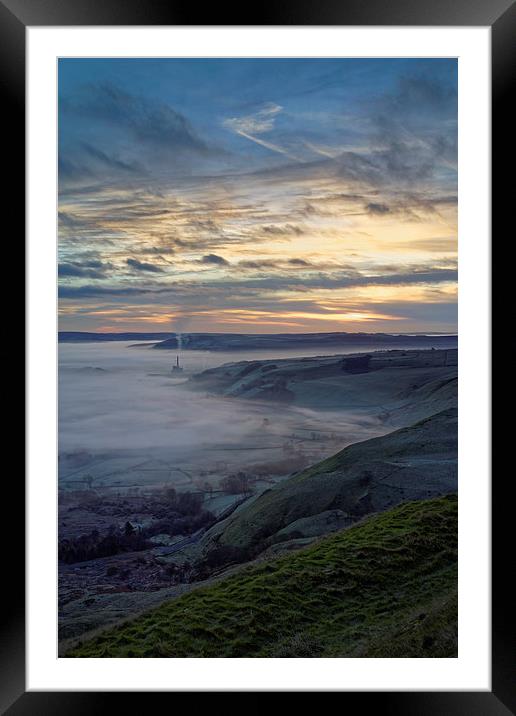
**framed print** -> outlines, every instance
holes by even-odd
[[[283,6],[229,22],[225,9],[195,19],[189,11],[157,3],[2,2],[2,70],[13,148],[26,140],[26,176],[13,160],[9,202],[27,222],[27,471],[25,500],[17,483],[8,502],[26,514],[26,570],[21,542],[9,550],[12,609],[3,616],[2,707],[10,714],[102,711],[102,692],[130,693],[129,708],[140,710],[149,692],[342,692],[348,704],[358,699],[395,713],[511,713],[516,709],[506,571],[509,503],[491,477],[491,215],[498,222],[510,204],[501,173],[509,141],[507,103],[513,68],[515,5],[367,3],[361,8]]]

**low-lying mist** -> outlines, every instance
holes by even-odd
[[[195,373],[227,362],[321,354],[317,350],[288,352],[216,353],[182,350],[180,358],[183,371],[172,372],[177,353],[154,350],[150,347],[117,342],[113,343],[59,344],[59,436],[60,478],[62,483],[79,481],[86,471],[106,485],[121,485],[162,483],[166,480],[190,480],[217,470],[222,474],[251,466],[258,470],[260,465],[270,463],[272,472],[281,470],[281,464],[301,465],[326,456],[352,442],[383,433],[387,429],[374,417],[347,411],[325,411],[223,398],[192,391],[187,384],[188,378]],[[293,439],[295,443],[295,457],[289,444]]]

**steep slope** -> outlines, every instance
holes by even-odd
[[[246,507],[241,508],[233,515],[207,532],[203,540],[203,547],[207,551],[229,545],[245,550],[250,557],[276,542],[295,537],[306,537],[325,533],[357,520],[369,513],[385,510],[402,502],[438,496],[455,491],[457,482],[457,409],[448,409],[415,424],[380,437],[351,445],[335,455],[290,478],[265,492]],[[331,514],[325,513],[332,513],[336,527],[332,527]],[[317,524],[323,527],[317,531]]]
[[[438,499],[409,503],[371,518],[293,554],[251,566],[211,586],[197,589],[150,612],[79,645],[67,656],[82,657],[332,657],[353,656],[376,657],[454,657],[457,650],[457,501],[455,495]]]

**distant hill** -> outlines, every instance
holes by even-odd
[[[106,333],[84,332],[77,332],[59,331],[58,336],[59,342],[97,342],[120,341],[137,341],[141,340],[152,341],[162,341],[175,334],[167,333],[135,333],[131,332],[121,333]]]
[[[242,552],[241,562],[252,557],[275,544],[326,533],[356,521],[368,514],[389,509],[402,502],[424,499],[454,492],[457,488],[457,408],[450,408],[415,424],[380,437],[353,444],[331,457],[274,486],[209,530],[202,538],[202,547],[206,553],[231,546]]]
[[[81,644],[65,656],[78,657],[437,657],[457,657],[457,501],[455,495],[438,499],[409,503],[378,515],[293,554],[256,564],[207,587],[199,588]]]
[[[351,346],[355,347],[384,345],[391,348],[409,345],[415,347],[428,348],[433,347],[438,348],[457,347],[457,335],[445,336],[437,335],[433,336],[421,335],[410,336],[379,333],[354,333],[335,332],[331,333],[283,334],[240,334],[218,333],[196,333],[180,334],[180,344],[182,348],[190,350],[227,351],[268,350],[282,350],[308,348],[315,346],[327,349],[331,348]],[[178,338],[175,334],[153,346],[157,349],[177,350],[179,346]]]
[[[382,420],[396,427],[407,425],[416,420],[457,404],[457,349],[450,348],[445,350],[404,350],[380,351],[367,354],[336,355],[272,360],[259,360],[230,363],[198,373],[190,378],[189,385],[194,388],[233,398],[289,403],[319,410],[349,410],[382,413]]]
[[[357,347],[381,344],[393,348],[409,344],[414,347],[429,348],[457,347],[457,335],[416,335],[412,336],[378,333],[320,333],[298,334],[240,334],[218,333],[193,333],[177,334],[173,332],[161,333],[136,333],[132,332],[116,333],[107,333],[59,331],[59,342],[94,342],[117,341],[147,341],[156,342],[154,348],[176,350],[180,348],[191,350],[230,351],[264,350],[320,347],[324,348],[351,346]]]

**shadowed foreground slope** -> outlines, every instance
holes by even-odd
[[[457,655],[457,500],[454,495],[438,499],[409,503],[370,518],[296,553],[254,565],[209,587],[200,588],[78,646],[67,656],[94,657],[453,657]]]

